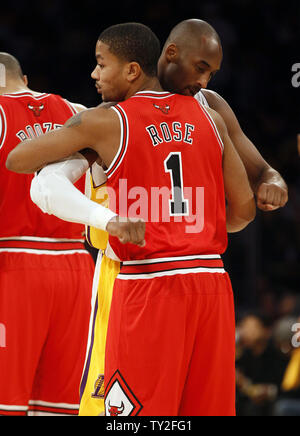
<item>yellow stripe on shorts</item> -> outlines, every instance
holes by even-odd
[[[115,280],[120,270],[120,262],[115,261],[103,255],[103,257],[99,256],[99,261],[101,264],[98,284],[97,299],[95,305],[93,324],[91,331],[91,336],[89,339],[90,346],[82,379],[80,392],[81,398],[79,416],[98,416],[104,413],[104,375],[105,353],[106,339],[109,316],[113,290]]]

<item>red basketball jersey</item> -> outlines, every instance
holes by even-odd
[[[76,113],[75,108],[67,101],[58,95],[46,94],[34,95],[31,91],[19,93],[7,94],[0,96],[0,216],[0,238],[4,238],[17,236],[26,237],[30,236],[41,238],[45,237],[50,238],[82,239],[83,226],[65,222],[53,216],[46,215],[30,200],[30,188],[33,175],[17,174],[7,170],[5,164],[8,154],[19,142],[38,136],[51,130],[59,128],[72,116]],[[76,186],[83,192],[84,188],[84,179],[82,178]]]
[[[143,218],[146,222],[146,246],[141,248],[131,244],[123,245],[115,237],[110,237],[110,246],[119,259],[126,260],[182,256],[201,254],[221,254],[226,250],[227,240],[224,186],[222,166],[223,145],[213,120],[205,109],[194,98],[167,93],[139,92],[131,98],[112,108],[119,116],[121,127],[121,142],[117,155],[107,171],[107,186],[111,207],[122,216]]]

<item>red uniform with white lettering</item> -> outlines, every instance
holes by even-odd
[[[146,222],[146,246],[142,248],[130,244],[122,245],[117,238],[109,237],[108,254],[119,258],[122,262],[121,270],[115,282],[107,339],[105,376],[106,386],[105,402],[106,414],[131,415],[235,415],[235,338],[233,297],[230,280],[223,267],[221,256],[227,245],[225,199],[222,166],[223,144],[212,119],[206,110],[193,98],[165,93],[140,92],[128,100],[112,108],[119,116],[122,134],[119,151],[107,172],[107,187],[110,197],[110,204],[120,215],[143,218]]]
[[[0,323],[4,328],[5,336],[0,347],[0,414],[27,414],[50,413],[77,414],[79,400],[78,391],[85,354],[85,340],[87,336],[90,310],[90,304],[94,264],[92,258],[85,248],[83,234],[85,226],[65,222],[55,217],[44,214],[30,199],[30,187],[33,176],[14,173],[6,169],[5,164],[9,152],[20,142],[60,127],[77,111],[69,102],[57,95],[22,92],[0,96],[0,300]],[[84,178],[76,185],[82,192],[84,188]]]

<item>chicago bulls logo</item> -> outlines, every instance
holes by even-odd
[[[124,378],[118,369],[113,375],[108,383],[106,387],[105,394],[105,416],[138,416],[143,407],[142,405],[129,386],[128,382],[126,382]]]
[[[123,413],[125,409],[124,403],[122,402],[120,407],[116,406],[111,406],[110,401],[109,402],[108,409],[110,416],[117,416],[123,414]]]
[[[41,113],[41,112],[44,108],[44,104],[38,105],[32,105],[28,104],[28,108],[33,111],[34,115],[37,117],[39,117]]]
[[[170,110],[170,106],[169,105],[165,106],[161,106],[154,104],[152,105],[157,109],[161,110],[164,114],[168,114]]]

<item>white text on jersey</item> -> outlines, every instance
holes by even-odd
[[[161,123],[158,127],[153,124],[145,128],[146,129],[151,139],[153,146],[156,146],[163,143],[163,142],[167,143],[172,142],[182,142],[188,144],[193,144],[192,132],[195,130],[195,126],[187,123],[185,123],[183,127],[180,122],[173,122],[171,127],[165,122]]]
[[[36,122],[32,127],[31,125],[27,125],[24,130],[21,130],[16,133],[16,136],[22,141],[35,138],[49,132],[50,130],[54,130],[62,127],[62,125],[60,124],[54,124],[51,122],[46,122],[42,125]]]

